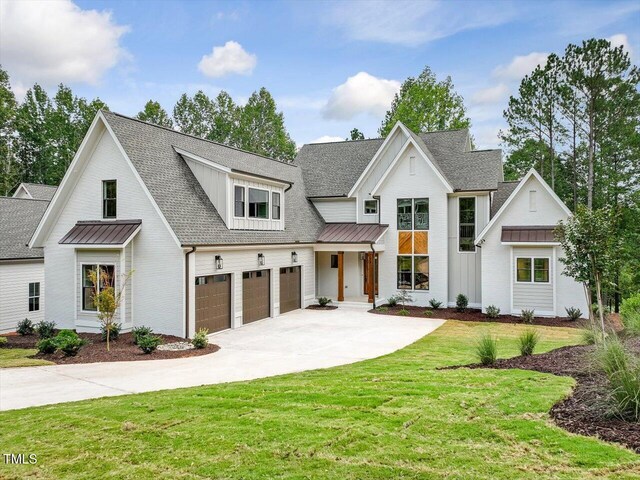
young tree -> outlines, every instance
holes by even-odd
[[[361,140],[365,139],[365,137],[363,133],[357,128],[353,128],[350,133],[350,137],[346,139],[351,141],[356,140]]]
[[[12,92],[7,72],[0,67],[0,172],[0,195],[7,196],[14,187],[19,181],[21,172],[15,158],[14,154],[15,134],[14,136],[16,111],[18,105],[14,93]]]
[[[471,123],[466,114],[463,98],[455,92],[454,86],[450,77],[446,77],[443,81],[438,82],[435,75],[427,65],[417,78],[411,77],[407,78],[402,85],[399,93],[395,95],[390,109],[386,114],[379,130],[380,136],[387,136],[397,121],[401,121],[410,129],[415,132],[422,132],[439,130],[469,128]]]
[[[118,289],[114,286],[115,279],[110,277],[105,270],[92,270],[89,274],[89,279],[92,284],[93,288],[92,298],[97,308],[97,315],[103,326],[106,332],[106,343],[107,351],[110,351],[110,334],[118,310],[123,300],[126,287],[134,271],[129,272],[123,276]]]
[[[158,102],[151,100],[149,100],[145,105],[142,111],[137,114],[136,118],[143,121],[169,128],[173,128],[173,122],[171,118]]]

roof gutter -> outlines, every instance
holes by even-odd
[[[189,264],[189,256],[196,251],[197,246],[191,246],[191,250],[185,253],[185,295],[186,293],[185,302],[185,338],[188,338],[189,330],[190,293],[190,284],[189,277],[190,279]]]

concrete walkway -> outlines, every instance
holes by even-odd
[[[0,410],[8,410],[94,398],[245,380],[347,364],[391,353],[415,341],[444,324],[443,320],[374,315],[361,308],[341,307],[330,311],[301,310],[212,335],[209,340],[221,347],[218,352],[204,356],[180,359],[64,365],[0,369]]]

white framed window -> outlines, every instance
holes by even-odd
[[[550,257],[516,257],[516,283],[550,283]]]
[[[234,217],[245,217],[245,188],[242,186],[234,186]]]
[[[40,282],[33,282],[29,283],[28,290],[28,311],[31,312],[40,310]]]
[[[376,215],[378,212],[378,200],[376,199],[371,199],[369,200],[365,200],[364,203],[364,214],[367,215]]]
[[[476,197],[461,197],[458,199],[459,203],[459,219],[458,236],[459,252],[472,253],[476,251],[476,247],[474,242],[476,234]]]
[[[103,218],[106,219],[115,219],[117,216],[117,180],[104,180],[102,183],[102,198],[103,206],[102,204]]]
[[[114,286],[115,276],[115,266],[112,264],[81,264],[82,274],[82,311],[89,312],[97,312],[98,310],[93,298],[94,292],[94,285],[90,277],[91,272],[100,272],[98,282],[99,280],[99,291],[107,287]],[[103,280],[103,274],[106,274],[106,281]]]
[[[277,220],[279,220],[281,217],[280,193],[278,192],[272,192],[272,219]]]
[[[248,218],[269,219],[269,191],[255,188],[248,188]]]

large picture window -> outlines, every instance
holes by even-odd
[[[116,218],[117,214],[117,184],[116,180],[106,180],[102,182],[103,202],[103,218],[108,219]]]
[[[397,256],[397,288],[409,290],[429,290],[429,256]]]
[[[248,197],[249,195],[249,212],[248,214],[249,218],[254,218],[269,219],[269,192],[265,190],[261,190],[252,188],[249,188]]]
[[[234,217],[245,217],[245,188],[241,186],[234,186]]]
[[[40,282],[29,283],[28,300],[28,312],[36,311],[40,311]]]
[[[476,248],[474,241],[476,232],[475,231],[476,203],[475,197],[461,197],[459,200],[459,252],[475,252]]]
[[[82,310],[87,311],[97,311],[97,307],[94,302],[94,284],[91,278],[91,272],[100,271],[99,280],[99,291],[107,287],[112,286],[115,278],[114,274],[115,270],[113,265],[84,264],[82,267]],[[106,281],[102,278],[106,275]]]
[[[549,283],[550,281],[549,258],[543,257],[518,257],[516,260],[516,281],[519,283]]]

